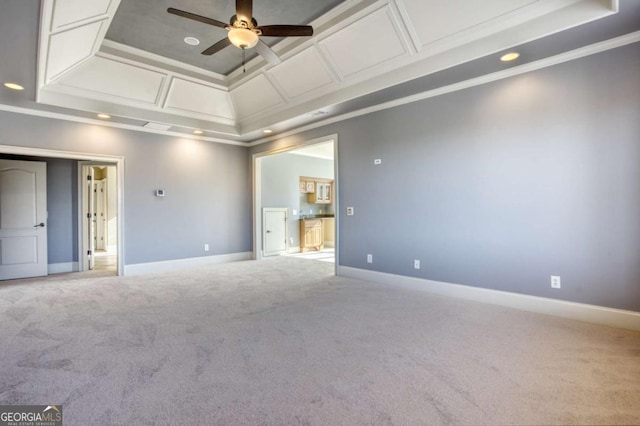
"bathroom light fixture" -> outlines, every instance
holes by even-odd
[[[519,58],[520,54],[516,52],[510,52],[505,54],[499,59],[503,62],[510,62],[515,60]]]
[[[7,88],[13,90],[20,91],[24,90],[24,87],[16,83],[11,82],[7,82],[3,85]]]

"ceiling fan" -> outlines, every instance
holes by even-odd
[[[219,41],[203,51],[202,55],[211,55],[230,45],[233,45],[243,50],[243,66],[244,64],[244,50],[255,47],[259,54],[265,58],[269,63],[276,64],[280,62],[279,58],[271,48],[261,40],[260,36],[278,37],[313,36],[313,27],[305,25],[275,25],[259,26],[252,14],[253,0],[236,0],[236,14],[230,18],[230,24],[226,24],[221,21],[169,7],[166,12],[203,23],[227,29],[228,37]]]

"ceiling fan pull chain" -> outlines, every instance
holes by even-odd
[[[245,49],[246,48],[242,47],[242,59],[243,73],[246,73],[245,64]]]

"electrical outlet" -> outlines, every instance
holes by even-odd
[[[204,247],[204,251],[209,251],[209,244],[206,244],[205,242]]]
[[[562,288],[561,287],[561,277],[559,276],[551,276],[551,288],[558,289]]]
[[[367,263],[373,263],[373,258],[372,254],[367,254]]]
[[[347,207],[346,212],[347,216],[353,216],[354,214],[354,207]]]
[[[292,215],[295,216],[297,215],[297,210],[295,209],[292,210]]]
[[[382,164],[382,159],[374,159],[374,165],[378,165]]]
[[[294,240],[293,237],[290,237],[290,244],[294,244]]]
[[[415,261],[414,259],[414,269],[420,269],[420,260],[416,259]]]

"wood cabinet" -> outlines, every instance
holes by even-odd
[[[300,177],[299,185],[299,189],[301,193],[311,193],[315,192],[315,179],[311,178]]]
[[[324,249],[324,234],[323,219],[304,219],[299,221],[300,223],[300,248],[302,253],[312,250],[318,251]]]
[[[332,181],[315,181],[315,191],[308,194],[308,202],[316,204],[331,204],[333,195]]]
[[[333,200],[333,180],[320,178],[306,177],[300,177],[299,186],[300,193],[306,193],[307,195],[308,202],[314,204],[331,204]]]

